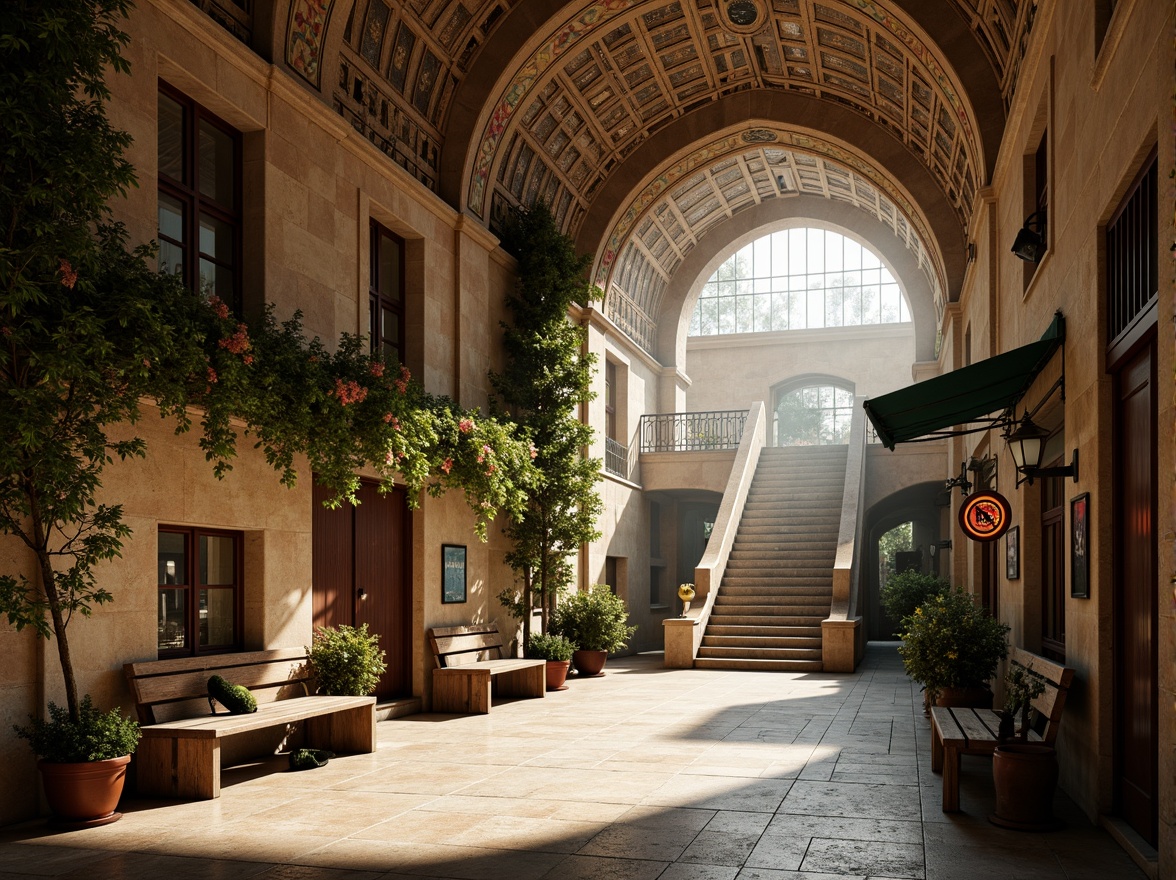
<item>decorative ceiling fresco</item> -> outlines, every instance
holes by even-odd
[[[657,318],[661,311],[663,294],[677,268],[705,234],[734,215],[766,201],[808,195],[851,204],[887,226],[912,255],[927,280],[939,313],[944,305],[943,268],[932,255],[928,225],[911,199],[876,167],[857,153],[810,134],[763,126],[731,132],[670,162],[668,166],[639,188],[612,227],[595,273],[595,282],[607,291],[605,310],[612,321],[651,355],[655,353]]]
[[[940,301],[959,284],[967,223],[994,158],[983,146],[998,141],[1036,14],[1035,0],[695,0],[429,0],[273,0],[281,9],[285,63],[364,136],[427,187],[495,229],[505,211],[543,199],[551,205],[563,229],[594,250],[598,278],[644,309],[655,307],[655,291],[706,231],[758,199],[781,197],[772,169],[790,169],[798,192],[852,199],[914,243]],[[770,148],[744,144],[714,153],[701,173],[713,195],[683,209],[671,194],[650,200],[642,189],[653,165],[665,174],[667,155],[627,165],[660,132],[689,135],[672,150],[706,153],[715,131],[698,132],[688,123],[694,113],[743,93],[789,95],[861,123],[862,147],[854,162],[791,143]],[[881,139],[899,146],[907,162],[930,180],[917,203],[905,194],[897,171],[866,148]],[[232,16],[233,32],[248,43],[254,17],[252,0],[193,0],[221,22],[229,8],[250,12]],[[933,229],[928,229],[927,191],[942,203]],[[662,229],[662,214],[672,209],[682,214]],[[655,228],[665,243],[645,241]],[[766,121],[787,128],[789,118]]]

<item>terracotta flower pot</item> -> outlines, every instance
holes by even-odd
[[[993,705],[993,693],[985,686],[959,687],[955,686],[946,686],[941,689],[935,705],[945,707],[983,708],[991,709]]]
[[[546,690],[551,691],[565,689],[566,687],[565,682],[569,667],[570,661],[560,661],[548,660],[546,667]]]
[[[124,786],[127,765],[131,759],[128,755],[107,760],[83,763],[55,763],[44,761],[38,763],[47,800],[55,818],[55,824],[64,827],[75,828],[97,826],[117,821],[122,815],[115,811]]]
[[[606,651],[599,650],[577,650],[573,655],[572,662],[579,676],[595,676],[601,674],[608,656]]]
[[[1003,743],[994,750],[993,775],[996,798],[995,812],[988,817],[991,822],[1005,828],[1030,831],[1045,831],[1060,828],[1062,823],[1052,815],[1053,798],[1058,778],[1058,769],[1055,750],[1052,746],[1028,743]]]

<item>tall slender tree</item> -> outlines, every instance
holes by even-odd
[[[573,572],[571,556],[583,544],[600,536],[596,525],[603,506],[597,490],[601,461],[585,455],[595,432],[581,418],[580,407],[595,397],[590,387],[596,357],[586,350],[587,329],[568,318],[572,305],[588,305],[599,293],[587,280],[588,258],[577,254],[571,239],[560,231],[548,207],[541,203],[512,215],[504,230],[503,243],[518,259],[518,282],[507,303],[513,321],[503,324],[507,359],[504,371],[489,376],[499,403],[529,436],[540,480],[522,514],[516,516],[504,531],[515,545],[505,558],[522,582],[521,598],[515,590],[504,591],[502,602],[522,617],[524,645],[531,635],[533,610],[538,606],[544,631],[561,590],[571,584]]]

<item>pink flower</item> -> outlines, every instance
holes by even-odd
[[[229,316],[229,308],[218,296],[214,295],[208,300],[209,305],[214,311],[218,318],[226,320]]]
[[[206,379],[209,384],[215,384],[218,380],[218,376],[215,370],[210,366],[207,369]]]
[[[402,365],[399,378],[393,381],[398,390],[402,394],[406,392],[408,383],[411,378],[411,374],[407,367]]]
[[[61,278],[61,284],[68,289],[74,288],[78,279],[78,273],[74,271],[70,262],[64,258],[59,259],[59,267],[58,272]]]
[[[245,365],[251,365],[253,362],[253,356],[248,354],[243,356],[242,360]]]
[[[383,363],[378,361],[373,361],[370,365],[369,369],[371,376],[378,378],[383,376],[385,371],[385,367]]]
[[[392,426],[395,431],[399,432],[401,429],[398,419],[394,417],[391,421]]]
[[[463,433],[468,433],[473,430],[474,424],[472,419],[464,418],[459,421],[459,430]]]
[[[248,329],[245,324],[239,323],[236,330],[232,336],[219,340],[219,347],[229,350],[232,354],[243,354],[251,348],[251,344],[248,337]]]
[[[389,412],[384,414],[383,420],[386,424],[392,422],[393,418],[393,414]]]
[[[453,466],[453,462],[452,458],[447,457],[442,464],[441,469],[445,472],[443,473],[449,474]]]
[[[493,451],[490,445],[483,445],[482,449],[483,453],[488,455],[493,453]]]
[[[536,446],[532,443],[529,448],[529,453],[532,460],[536,459],[538,455],[538,451]]]
[[[143,367],[146,368],[150,369],[151,365],[150,359],[144,358],[142,362]]]
[[[353,380],[345,382],[341,379],[336,378],[336,388],[333,393],[339,400],[341,404],[345,406],[354,403],[362,402],[366,398],[368,391]]]
[[[488,476],[494,473],[496,469],[496,465],[490,464],[486,472],[487,477]]]

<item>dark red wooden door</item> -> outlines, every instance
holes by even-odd
[[[346,505],[331,511],[321,504],[329,493],[315,486],[312,525],[314,626],[347,624],[357,626],[367,623],[370,631],[379,635],[388,667],[375,694],[382,699],[411,694],[411,605],[409,593],[409,549],[406,495],[398,489],[381,496],[374,484],[365,483],[360,487],[358,507]]]
[[[1116,370],[1115,535],[1115,661],[1116,665],[1115,736],[1116,797],[1123,816],[1151,845],[1157,844],[1158,778],[1157,551],[1155,523],[1157,509],[1154,356],[1154,341]]]

